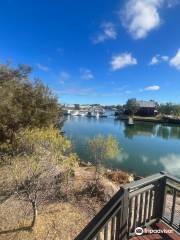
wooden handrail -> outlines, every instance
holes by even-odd
[[[122,200],[124,194],[124,190],[122,187],[110,200],[101,210],[90,222],[83,230],[75,239],[76,240],[89,240],[93,238],[104,225],[108,219],[110,215],[113,216],[116,212],[116,210],[120,207],[120,203]]]
[[[160,219],[162,219],[172,227],[180,232],[180,225],[177,225],[175,221],[175,213],[176,201],[177,193],[180,193],[177,185],[180,184],[180,180],[164,172],[162,172],[128,184],[127,184],[116,193],[110,200],[82,231],[74,240],[100,240],[98,239],[109,240],[107,239],[115,240],[119,239],[126,240],[128,239],[130,235],[133,235],[136,227],[142,227],[147,226]],[[166,216],[166,196],[167,192],[166,189],[168,187],[172,188],[173,194],[173,199],[171,213],[169,220]],[[175,182],[175,186],[173,183],[170,183],[166,180],[171,180],[171,182]]]

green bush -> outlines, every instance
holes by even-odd
[[[39,80],[31,80],[29,76],[31,72],[31,68],[25,65],[21,65],[17,68],[13,68],[8,65],[0,65],[0,143],[8,142],[8,144],[12,144],[14,140],[14,135],[19,129],[27,127],[32,127],[30,128],[39,127],[47,127],[51,125],[56,126],[59,124],[59,120],[62,113],[61,107],[56,96]]]
[[[23,129],[17,133],[15,135],[15,145],[13,146],[15,154],[35,155],[40,157],[47,156],[47,155],[58,163],[69,166],[73,166],[77,164],[79,160],[78,159],[77,155],[72,153],[72,147],[71,143],[68,139],[61,135],[58,129],[56,128],[51,127],[49,128],[45,128],[41,129],[37,128],[31,129]]]

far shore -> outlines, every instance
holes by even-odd
[[[133,116],[133,120],[135,121],[150,122],[159,123],[180,124],[180,118],[175,118],[168,116],[163,116],[149,117],[137,116]],[[118,117],[117,116],[117,120],[127,120],[128,118],[128,116],[126,115],[122,115]]]

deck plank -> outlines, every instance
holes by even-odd
[[[162,235],[166,237],[168,239],[169,238],[171,240],[180,240],[180,235],[178,235],[175,231],[174,229],[172,235],[171,233],[161,234],[159,235]],[[170,230],[171,229],[168,225],[161,221],[161,222],[155,224],[156,228],[160,229],[164,230],[162,229],[166,230]]]
[[[129,239],[132,240],[180,240],[180,235],[178,234],[173,230],[173,231],[172,235],[171,233],[150,234],[145,234],[141,236],[135,236]],[[152,225],[151,228],[154,229],[169,230],[171,229],[168,225],[161,221],[157,223]]]

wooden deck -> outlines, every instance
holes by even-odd
[[[161,173],[153,175],[125,185],[113,196],[101,210],[79,234],[74,240],[114,240],[116,239],[127,240],[180,240],[180,219],[180,206],[179,202],[180,196],[180,179],[174,177],[162,171]],[[145,230],[142,236],[134,235],[136,227],[142,227],[144,226],[151,226],[146,229],[162,230],[153,233]],[[152,226],[159,218],[160,221]],[[172,232],[164,231],[163,230],[172,230]]]
[[[172,229],[167,225],[161,221],[161,222],[155,224],[148,229],[153,229],[158,230],[156,229],[165,230],[171,230],[174,232],[172,233],[160,233],[156,234],[158,233],[150,234],[144,234],[140,236],[135,236],[130,239],[131,240],[180,240],[180,235],[178,234]]]

